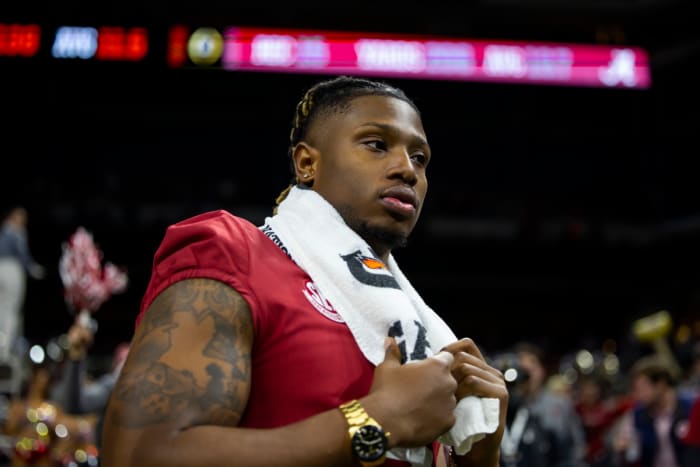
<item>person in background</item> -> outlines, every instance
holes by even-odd
[[[631,389],[635,404],[633,408],[623,419],[615,434],[613,446],[615,451],[618,465],[648,467],[680,467],[684,455],[685,445],[681,440],[688,428],[688,421],[692,400],[678,394],[674,369],[667,359],[657,354],[652,354],[640,358],[635,362],[630,371]]]
[[[596,372],[588,374],[582,374],[576,382],[575,410],[579,414],[584,430],[587,448],[585,458],[590,467],[607,467],[611,465],[613,455],[609,440],[614,428],[624,414],[628,412],[633,406],[633,401],[631,397],[623,396],[615,396],[610,394],[610,382],[605,375]]]
[[[112,362],[110,370],[94,379],[88,377],[86,361],[88,356],[88,351],[94,341],[96,329],[77,317],[67,333],[68,345],[67,359],[64,363],[63,374],[54,391],[56,401],[61,405],[66,413],[77,415],[93,414],[97,416],[97,421],[95,425],[95,444],[99,448],[102,432],[103,415],[109,399],[128,354],[129,350],[129,343],[125,342],[118,344],[113,353]]]
[[[86,456],[91,455],[97,460],[94,445],[94,427],[96,416],[76,416],[66,413],[61,406],[50,394],[57,377],[56,365],[47,359],[36,363],[31,363],[29,376],[20,394],[12,398],[5,422],[4,433],[12,442],[11,465],[15,467],[26,466],[34,466],[53,467],[57,465],[70,465],[70,462],[76,462],[76,450],[82,450]]]
[[[432,156],[419,111],[403,91],[381,82],[342,76],[312,85],[296,106],[289,145],[294,180],[277,198],[277,206],[261,227],[224,211],[206,212],[170,226],[154,258],[152,276],[142,302],[130,353],[109,403],[104,427],[102,458],[105,467],[284,466],[463,465],[497,467],[508,396],[502,373],[487,364],[477,345],[469,338],[458,339],[443,320],[424,303],[397,265],[391,251],[404,246],[419,217],[427,189],[427,168]]]
[[[510,391],[510,406],[508,411],[507,428],[503,438],[502,451],[502,467],[537,467],[541,466],[562,467],[578,467],[584,465],[585,445],[585,437],[580,419],[574,408],[572,400],[546,386],[547,374],[544,364],[544,353],[540,347],[530,342],[520,342],[514,346],[518,369],[518,379],[514,382]]]
[[[20,373],[22,356],[14,354],[13,349],[19,337],[23,336],[23,308],[25,300],[27,275],[34,279],[43,279],[45,275],[45,270],[43,266],[36,262],[29,247],[27,234],[28,222],[28,212],[23,206],[15,206],[4,213],[0,230],[0,364],[3,368],[3,377],[0,386],[0,392],[16,396],[22,379]]]
[[[700,396],[694,400],[690,413],[688,423],[688,428],[682,439],[685,446],[682,460],[681,467],[695,467],[700,466]]]
[[[700,340],[696,340],[690,347],[689,357],[685,366],[686,369],[678,386],[678,392],[685,397],[692,398],[696,398],[700,396]]]

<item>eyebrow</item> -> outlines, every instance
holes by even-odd
[[[385,131],[393,133],[401,133],[401,129],[396,126],[388,124],[375,122],[367,122],[360,125],[360,127],[372,126],[377,127]],[[430,147],[428,143],[425,139],[420,136],[416,135],[412,135],[410,136],[422,145]]]

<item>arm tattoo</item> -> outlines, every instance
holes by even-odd
[[[132,428],[142,427],[153,424],[174,422],[182,429],[202,424],[236,426],[245,408],[250,382],[250,348],[252,344],[253,327],[248,305],[240,295],[225,284],[207,279],[193,279],[179,282],[164,291],[153,303],[145,315],[131,353],[132,364],[125,365],[114,395],[117,405],[115,423]]]

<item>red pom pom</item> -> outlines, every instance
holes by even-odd
[[[80,226],[67,242],[63,244],[63,251],[59,263],[59,271],[64,287],[64,296],[67,303],[75,310],[85,310],[94,312],[114,294],[123,292],[127,288],[128,280],[125,270],[107,262],[103,268],[102,264],[103,254],[95,244],[91,233]]]

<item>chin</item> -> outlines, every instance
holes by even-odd
[[[379,250],[374,252],[381,256],[383,252],[390,251],[402,247],[406,245],[414,224],[411,220],[404,218],[399,219],[389,216],[384,213],[380,216],[365,216],[359,215],[357,211],[346,205],[341,205],[336,207],[341,216],[345,221],[347,225],[359,235],[376,250]]]
[[[371,245],[381,245],[382,248],[389,251],[406,246],[408,240],[409,232],[403,229],[399,229],[368,222],[362,222],[356,232],[362,237]]]

